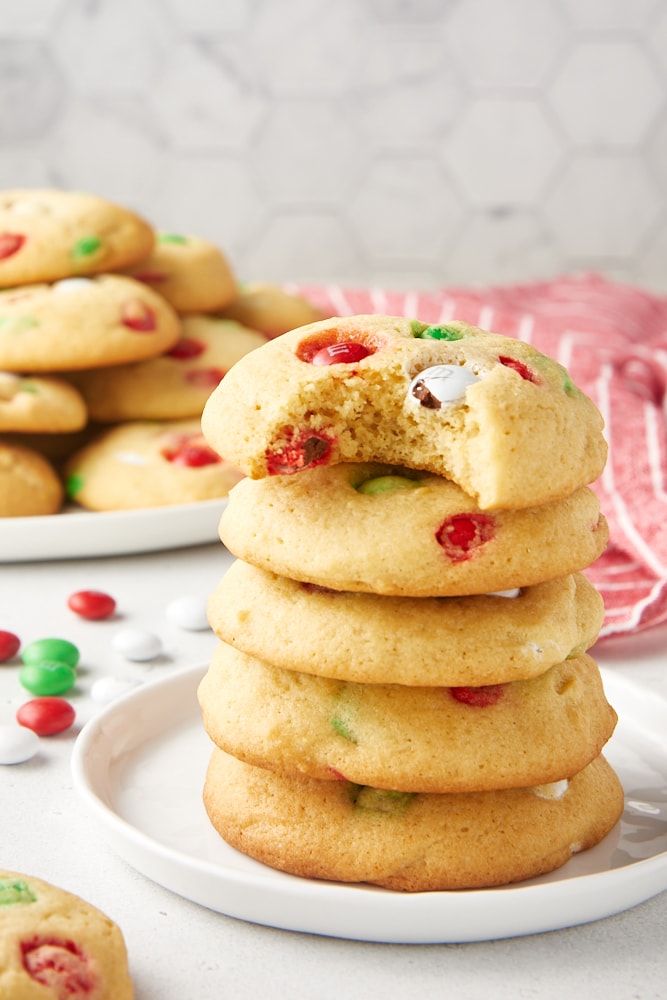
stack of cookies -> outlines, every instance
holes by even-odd
[[[209,600],[209,622],[221,641],[198,691],[205,729],[215,745],[205,781],[204,800],[212,824],[227,842],[255,859],[296,875],[415,891],[494,886],[549,872],[605,837],[620,817],[624,796],[617,776],[600,754],[617,722],[589,650],[603,621],[602,599],[581,572],[605,550],[608,529],[589,484],[600,474],[607,456],[600,414],[560,365],[525,344],[459,323],[436,326],[401,318],[361,316],[317,323],[286,334],[238,362],[209,399],[202,418],[206,440],[247,474],[232,491],[220,525],[221,540],[237,558]]]
[[[268,333],[224,314],[229,307],[263,323],[269,291],[240,291],[226,257],[216,246],[197,237],[158,232],[133,211],[91,194],[46,189],[19,189],[0,192],[0,508],[0,517],[51,514],[60,510],[66,493],[80,505],[95,510],[154,506],[224,496],[242,474],[204,444],[199,421],[208,395],[237,359],[266,342]],[[303,313],[302,301],[288,296],[287,305]]]

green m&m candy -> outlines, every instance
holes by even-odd
[[[23,663],[27,665],[34,665],[47,661],[55,663],[65,664],[73,669],[77,666],[80,656],[78,648],[72,643],[67,640],[59,638],[44,638],[33,641],[24,647],[21,656]]]
[[[22,686],[31,693],[37,696],[54,696],[64,694],[73,687],[76,681],[76,673],[72,666],[62,662],[42,661],[38,663],[30,663],[23,666],[19,673],[19,681]]]
[[[362,482],[357,488],[357,492],[368,495],[373,495],[398,490],[407,490],[421,487],[423,484],[418,480],[398,475],[385,475],[368,479]]]

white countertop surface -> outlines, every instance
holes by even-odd
[[[625,912],[588,924],[531,936],[462,944],[408,945],[370,943],[291,932],[234,919],[206,909],[155,884],[116,855],[74,788],[69,764],[77,731],[102,708],[88,695],[95,678],[112,675],[142,682],[192,664],[205,663],[217,641],[211,632],[184,631],[166,619],[166,605],[180,596],[210,594],[231,560],[222,546],[215,543],[181,550],[126,556],[0,565],[0,628],[16,632],[24,645],[34,639],[56,635],[74,642],[81,651],[79,682],[69,698],[78,713],[74,730],[42,740],[39,754],[24,764],[0,767],[0,795],[3,806],[0,866],[49,880],[91,901],[120,924],[128,947],[137,1000],[209,1000],[258,997],[333,1000],[377,997],[517,1000],[521,997],[627,1000],[667,997],[667,893],[663,892]],[[608,644],[595,652],[599,663],[667,699],[667,628]],[[111,647],[111,637],[125,626],[146,629],[161,637],[165,654],[153,663],[131,664]],[[92,622],[77,618],[66,606],[68,595],[82,589],[102,589],[117,599],[117,613],[111,620]],[[18,661],[0,667],[0,723],[12,722],[17,706],[30,697],[18,684]]]

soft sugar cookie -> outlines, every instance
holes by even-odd
[[[236,560],[224,575],[208,600],[208,616],[211,627],[223,641],[254,657],[287,669],[361,683],[389,683],[422,686],[495,684],[534,677],[567,658],[584,652],[595,642],[604,618],[603,598],[581,573],[509,592],[514,596],[488,595],[469,597],[415,598],[341,592],[298,582]]]
[[[0,287],[52,281],[73,276],[94,274],[122,269],[148,256],[154,243],[154,233],[150,225],[136,213],[96,195],[84,192],[33,188],[0,191]]]
[[[310,468],[299,475],[242,480],[232,491],[220,522],[220,539],[235,556],[251,564],[286,577],[339,590],[414,597],[461,596],[532,585],[584,569],[604,551],[609,533],[595,493],[585,486],[566,498],[533,508],[484,511],[453,482],[434,475],[370,463],[349,463]]]
[[[435,326],[397,317],[361,316],[323,321],[288,333],[237,363],[206,404],[202,425],[209,443],[252,478],[291,474],[305,469],[342,462],[379,461],[422,469],[449,478],[478,500],[480,509],[530,507],[564,497],[599,477],[607,455],[601,415],[591,400],[579,391],[564,368],[525,343],[459,323]]]
[[[221,458],[204,442],[197,419],[192,421],[129,422],[105,431],[70,457],[65,466],[67,494],[78,504],[91,510],[106,510],[144,508],[187,503],[226,496],[230,488],[242,474]]]
[[[180,335],[179,317],[162,298],[139,282],[119,275],[103,275],[91,278],[69,278],[50,284],[41,284],[0,292],[0,367],[13,372],[61,372],[70,369],[92,368],[136,361],[155,356],[173,347]]]
[[[229,303],[223,311],[224,316],[264,333],[268,338],[272,339],[296,328],[323,320],[323,314],[316,306],[301,296],[291,293],[281,286],[269,283],[255,282],[247,282],[240,286],[233,301]]]
[[[203,315],[189,315],[181,319],[181,336],[174,346],[163,355],[133,364],[96,369],[68,374],[70,378],[82,393],[92,419],[105,423],[154,419],[184,419],[200,416],[209,395],[238,359],[266,342],[264,335],[231,321]]]
[[[85,402],[79,391],[64,379],[45,376],[32,376],[0,371],[0,432],[14,432],[58,434],[79,431],[87,424],[88,414]]]
[[[439,793],[513,788],[548,783],[575,774],[597,757],[615,729],[616,712],[607,704],[597,663],[586,655],[559,664],[531,680],[484,686],[416,687],[394,684],[357,684],[286,670],[248,656],[223,643],[215,651],[198,693],[205,729],[215,745],[245,762],[284,774],[328,780],[345,779],[354,783],[401,791]]]
[[[230,265],[222,251],[212,243],[195,236],[157,232],[155,245],[149,256],[127,272],[131,276],[149,285],[166,299],[178,313],[213,312],[226,306],[236,297],[236,282]]]
[[[73,894],[33,876],[9,871],[0,871],[0,997],[10,1000],[65,1000],[85,997],[89,1000],[132,1000],[134,993],[128,965],[128,957],[122,933],[113,921],[90,903]]]
[[[16,517],[50,515],[57,513],[61,508],[64,497],[63,485],[55,469],[49,460],[34,450],[15,444],[11,444],[0,441],[0,517]]]
[[[213,826],[232,847],[272,867],[309,878],[372,883],[391,889],[416,892],[487,887],[519,881],[557,869],[575,854],[600,842],[618,822],[623,808],[623,790],[614,772],[601,756],[569,780],[538,787],[481,792],[437,794],[413,794],[356,785],[346,781],[321,781],[311,778],[289,777],[243,763],[215,748],[209,764],[204,787],[204,803]]]

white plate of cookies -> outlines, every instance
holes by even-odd
[[[217,542],[218,521],[228,501],[224,498],[167,506],[93,513],[70,505],[60,514],[44,516],[0,518],[0,562],[4,563],[54,560],[109,556],[166,550]]]
[[[609,700],[622,707],[619,723],[605,754],[622,781],[626,803],[620,823],[595,847],[574,856],[567,864],[548,875],[497,888],[460,891],[396,892],[367,885],[342,884],[293,876],[270,868],[234,850],[218,836],[207,817],[201,793],[212,747],[203,729],[196,691],[207,667],[195,666],[138,689],[106,708],[84,728],[75,745],[73,760],[74,784],[115,851],[139,872],[183,897],[234,918],[290,930],[358,940],[404,943],[438,943],[488,940],[538,933],[597,920],[629,908],[667,889],[667,755],[663,737],[667,716],[667,706],[614,673],[603,671]]]

